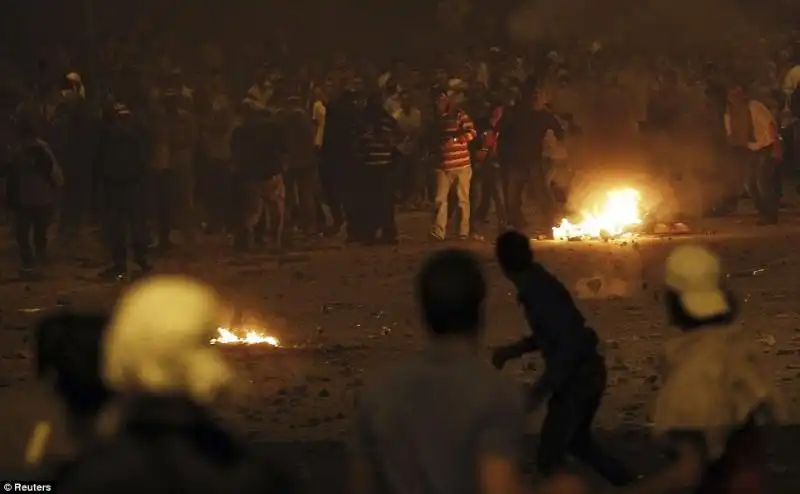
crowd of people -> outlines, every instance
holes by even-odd
[[[379,371],[359,393],[352,418],[347,492],[368,494],[426,492],[499,494],[533,492],[560,494],[582,494],[591,492],[569,464],[570,455],[588,464],[620,494],[650,494],[679,492],[760,494],[768,492],[760,425],[785,419],[783,404],[771,380],[758,365],[760,353],[737,323],[736,297],[724,289],[719,258],[705,248],[692,245],[677,247],[666,260],[666,312],[679,333],[664,348],[664,372],[652,416],[659,443],[653,445],[653,454],[664,446],[672,461],[661,471],[644,477],[602,451],[591,430],[606,387],[606,366],[595,334],[560,281],[537,261],[527,236],[512,230],[497,238],[496,255],[505,277],[513,284],[532,333],[517,343],[495,349],[489,365],[480,352],[489,317],[485,307],[488,289],[480,262],[466,250],[446,249],[435,252],[424,263],[415,280],[415,294],[429,342],[424,349]],[[63,404],[77,449],[71,458],[54,458],[47,449],[54,425],[47,420],[35,425],[25,452],[27,479],[56,480],[56,492],[299,492],[292,473],[256,454],[251,446],[209,412],[216,401],[230,391],[235,375],[217,347],[210,344],[221,316],[221,301],[212,288],[189,277],[157,274],[137,282],[123,293],[111,315],[60,311],[42,320],[35,335],[38,377]],[[545,482],[534,487],[524,471],[525,414],[546,405],[535,466]],[[497,372],[509,361],[534,350],[541,352],[546,368],[533,385],[520,387]]]
[[[775,74],[786,72],[783,85],[739,74],[709,63],[700,70],[675,68],[664,61],[651,68],[640,59],[621,60],[595,44],[587,52],[568,59],[555,48],[521,56],[499,48],[471,49],[424,68],[400,57],[380,69],[341,56],[324,67],[289,67],[267,62],[253,68],[248,82],[236,84],[225,67],[231,55],[212,42],[202,46],[201,62],[183,64],[167,53],[149,65],[136,58],[136,51],[121,43],[91,80],[84,80],[77,67],[41,60],[24,101],[13,110],[17,138],[6,136],[8,152],[0,171],[6,182],[6,199],[12,210],[23,275],[34,279],[47,261],[47,229],[57,216],[61,244],[69,245],[85,226],[101,221],[112,263],[102,276],[120,277],[128,273],[128,246],[142,273],[151,269],[150,246],[161,252],[171,251],[176,230],[183,244],[195,246],[201,234],[229,234],[234,249],[245,252],[269,243],[284,250],[301,236],[336,236],[345,226],[347,243],[366,245],[398,243],[397,210],[432,210],[429,239],[484,240],[487,224],[547,234],[562,211],[576,165],[570,157],[582,137],[594,154],[645,145],[652,154],[654,183],[660,188],[683,188],[688,179],[703,187],[724,189],[702,200],[705,214],[728,214],[745,190],[755,201],[763,225],[778,222],[782,171],[793,158],[796,58],[785,54]],[[689,145],[711,150],[702,174],[677,151]],[[522,203],[527,201],[536,213],[534,224],[528,226]],[[729,183],[707,180],[724,169]]]

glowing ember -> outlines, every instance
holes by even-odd
[[[211,340],[211,344],[223,344],[246,345],[266,344],[275,347],[279,347],[280,343],[278,339],[272,336],[268,336],[254,330],[243,328],[239,331],[242,335],[241,337],[229,328],[220,327],[218,330],[219,336]]]
[[[633,189],[627,188],[608,192],[605,203],[596,207],[593,212],[582,211],[583,220],[578,223],[573,223],[564,217],[559,226],[553,228],[553,238],[557,240],[586,239],[608,237],[620,237],[631,234],[630,230],[643,222],[640,217],[640,193]]]

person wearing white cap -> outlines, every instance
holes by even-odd
[[[676,460],[665,470],[626,489],[625,494],[651,494],[684,491],[699,492],[759,494],[767,492],[765,484],[766,468],[761,447],[758,427],[765,419],[780,420],[784,418],[784,407],[770,376],[766,375],[759,365],[760,352],[754,343],[754,336],[742,328],[732,326],[737,314],[735,299],[724,287],[721,263],[716,255],[704,247],[689,245],[676,248],[668,257],[666,264],[666,306],[670,322],[682,330],[682,334],[667,342],[665,347],[663,385],[657,397],[652,416],[654,433],[666,441]]]
[[[101,373],[108,387],[120,396],[117,413],[118,420],[112,436],[103,445],[80,458],[59,481],[59,492],[103,493],[110,492],[200,492],[210,493],[237,492],[293,492],[286,479],[254,455],[213,418],[207,408],[231,384],[233,372],[211,340],[216,333],[222,313],[219,298],[212,288],[196,280],[181,276],[157,276],[143,280],[124,293],[113,312],[107,331],[103,339]]]

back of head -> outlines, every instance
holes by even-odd
[[[483,323],[483,311],[486,292],[486,282],[478,261],[469,252],[453,249],[436,252],[424,263],[416,279],[416,289],[418,301],[421,308],[424,320],[430,332],[437,336],[476,336]]]
[[[180,276],[156,276],[137,283],[122,296],[113,314],[104,343],[103,375],[111,388],[119,392],[171,396],[184,396],[200,404],[210,403],[231,379],[231,371],[210,341],[216,334],[221,315],[221,308],[215,290],[191,278]]]
[[[79,313],[64,311],[46,317],[36,326],[35,333],[36,370],[39,377],[52,377],[55,382],[55,391],[71,413],[77,416],[91,416],[97,414],[112,395],[101,378],[101,343],[107,328],[108,318],[105,314]]]
[[[500,265],[504,272],[511,274],[524,272],[532,266],[534,258],[529,238],[522,234],[516,231],[509,231],[500,235],[497,240],[495,250],[496,256]]]

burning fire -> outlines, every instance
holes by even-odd
[[[561,224],[553,229],[553,239],[558,240],[565,240],[586,238],[619,237],[629,234],[631,229],[641,224],[640,211],[640,193],[636,190],[628,188],[611,191],[607,193],[607,199],[604,204],[595,207],[593,212],[582,211],[583,220],[578,223],[572,223],[566,218],[562,219]]]
[[[280,347],[280,341],[275,337],[265,335],[255,330],[244,328],[240,330],[241,336],[237,335],[231,328],[219,327],[218,332],[219,336],[211,340],[211,344],[223,344],[246,345],[266,344],[275,347]]]

